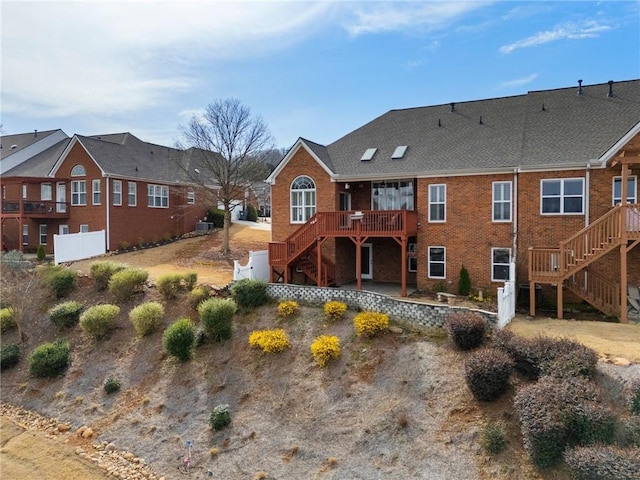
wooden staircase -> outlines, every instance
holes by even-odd
[[[321,279],[318,279],[317,253],[315,249],[307,250],[300,258],[296,265],[307,276],[318,284],[326,286],[330,286],[335,284],[335,264],[322,255]]]
[[[616,206],[604,215],[560,244],[558,248],[529,248],[529,282],[562,285],[607,315],[618,315],[620,311],[620,290],[619,285],[604,279],[587,270],[588,266],[597,261],[620,245],[640,241],[640,204],[628,204]]]

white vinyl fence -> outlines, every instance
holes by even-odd
[[[498,315],[497,327],[501,329],[505,327],[515,316],[516,299],[515,276],[515,263],[510,264],[510,280],[504,283],[504,287],[499,287],[497,295]]]
[[[269,281],[270,277],[269,273],[268,254],[267,250],[261,251],[249,251],[249,260],[246,266],[242,266],[236,259],[234,262],[234,281],[242,279],[248,279]]]
[[[91,232],[61,235],[53,234],[54,246],[54,260],[56,265],[61,263],[89,258],[105,254],[106,252],[106,239],[105,230]]]

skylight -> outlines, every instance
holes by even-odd
[[[408,147],[409,146],[403,145],[405,146],[398,146],[394,151],[391,158],[394,159],[401,159],[404,155]]]
[[[370,161],[373,157],[375,154],[377,150],[377,148],[368,148],[364,153],[361,158],[361,161]]]

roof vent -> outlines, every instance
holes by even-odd
[[[391,157],[393,159],[399,159],[403,158],[404,155],[408,147],[409,146],[403,145],[405,146],[398,146],[394,151]]]
[[[483,124],[483,119],[481,114],[480,116],[479,120],[479,124],[483,125],[481,124]]]
[[[441,120],[442,119],[438,119],[438,127],[442,127]]]
[[[361,161],[368,161],[372,160],[373,157],[377,151],[377,148],[368,148],[364,153],[361,158]]]
[[[578,88],[577,95],[581,95],[583,94],[582,83],[583,80],[578,80]]]
[[[546,111],[545,105],[543,102],[541,109],[541,111]]]
[[[451,102],[450,105],[450,112],[455,112],[455,102]]]
[[[607,96],[608,98],[612,98],[614,96],[613,91],[613,83],[615,83],[611,80],[607,82],[609,87]]]
[[[36,128],[34,131],[34,137],[37,137],[37,132],[38,132]]]
[[[14,144],[12,145],[11,145],[10,149],[12,150],[17,148],[17,146],[18,145]]]

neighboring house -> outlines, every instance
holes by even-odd
[[[204,193],[203,187],[188,181],[187,170],[201,171],[193,149],[183,150],[147,143],[128,133],[87,137],[78,135],[69,138],[61,130],[31,134],[2,136],[2,194],[0,220],[3,250],[34,251],[41,243],[49,254],[53,252],[53,235],[106,230],[106,251],[128,246],[157,241],[195,231],[198,220],[203,220],[212,203],[210,192]]]
[[[524,95],[390,111],[327,146],[299,138],[267,180],[272,186],[272,241],[268,252],[273,281],[338,285],[356,281],[360,289],[364,280],[399,283],[404,296],[408,283],[422,290],[447,289],[455,294],[462,265],[469,271],[473,287],[493,291],[507,280],[516,280],[523,292],[530,292],[531,311],[535,313],[535,287],[546,292],[545,299],[558,302],[558,317],[562,317],[563,286],[608,314],[620,315],[626,321],[626,286],[640,284],[640,223],[638,219],[638,176],[640,169],[640,79],[622,82],[530,92]],[[510,262],[516,263],[516,279],[510,279]]]

